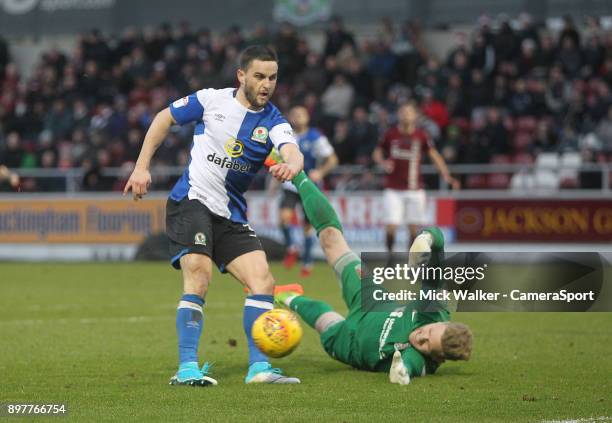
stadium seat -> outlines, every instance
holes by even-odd
[[[560,182],[559,178],[556,172],[552,170],[548,169],[544,169],[540,168],[535,170],[534,177],[535,188],[545,189],[550,190],[556,190],[559,188]]]
[[[554,153],[540,153],[536,158],[536,169],[558,169],[560,162],[558,154]]]
[[[535,185],[534,177],[528,173],[521,172],[513,175],[510,182],[510,189],[516,191],[522,191],[534,189]]]
[[[469,175],[466,180],[466,188],[471,189],[484,189],[488,188],[487,176],[483,175]]]
[[[489,175],[488,180],[488,187],[492,189],[507,189],[510,183],[510,175],[503,173],[493,174]]]
[[[577,152],[569,152],[563,154],[560,159],[559,179],[561,188],[578,188],[578,179],[580,168],[582,164],[582,156]]]

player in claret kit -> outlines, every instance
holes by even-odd
[[[379,372],[388,372],[391,383],[408,384],[411,377],[433,373],[444,360],[468,360],[471,354],[472,334],[469,328],[463,324],[450,322],[450,313],[442,307],[439,311],[420,312],[415,309],[399,308],[389,313],[362,310],[361,260],[349,247],[342,233],[342,226],[332,206],[325,197],[301,171],[293,180],[301,198],[307,215],[318,235],[320,243],[328,261],[333,267],[341,283],[342,296],[349,310],[346,318],[335,311],[326,303],[306,297],[300,285],[279,286],[275,299],[300,315],[305,322],[318,331],[323,348],[333,358],[358,369]],[[430,254],[443,252],[444,240],[442,233],[437,227],[425,228],[411,246],[411,253]]]
[[[190,163],[170,194],[167,204],[166,227],[171,243],[172,266],[183,271],[183,294],[178,305],[176,325],[178,337],[179,367],[170,384],[204,386],[218,383],[209,376],[209,363],[200,368],[198,362],[198,347],[203,325],[203,307],[212,272],[212,261],[224,272],[229,272],[251,292],[245,300],[243,323],[249,349],[249,367],[245,383],[299,383],[299,379],[283,376],[279,369],[272,369],[267,357],[258,350],[253,341],[251,331],[254,322],[262,313],[273,308],[274,282],[260,241],[247,222],[247,206],[243,194],[273,148],[279,151],[285,162],[270,167],[269,172],[281,182],[291,180],[303,167],[303,157],[299,150],[290,125],[275,106],[269,102],[277,82],[278,62],[275,52],[265,46],[251,46],[242,52],[237,73],[240,88],[204,89],[176,101],[157,114],[148,131],[134,170],[126,185],[124,195],[131,189],[136,200],[146,194],[151,181],[149,166],[152,157],[173,124],[195,123]]]
[[[423,155],[425,151],[444,179],[454,189],[458,189],[460,185],[458,181],[452,177],[444,160],[435,147],[429,134],[419,126],[420,114],[416,102],[409,102],[398,108],[398,126],[388,130],[379,145],[374,151],[373,160],[383,168],[387,174],[385,178],[385,187],[383,195],[384,208],[386,215],[386,245],[389,252],[393,250],[398,225],[408,225],[411,241],[415,238],[421,226],[426,223],[426,198],[420,168]]]

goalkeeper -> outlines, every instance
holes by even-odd
[[[361,261],[358,255],[352,252],[343,236],[341,224],[335,211],[327,199],[302,171],[292,181],[296,187],[303,203],[306,215],[316,230],[322,248],[328,261],[333,267],[341,283],[342,295],[349,311],[346,318],[335,311],[326,303],[304,296],[302,287],[296,284],[279,287],[275,300],[299,314],[306,323],[318,331],[323,348],[332,358],[361,370],[388,372],[391,383],[408,384],[411,377],[433,373],[444,360],[468,360],[471,354],[472,334],[469,328],[462,324],[449,322],[450,314],[445,310],[434,312],[421,312],[398,309],[390,313],[364,311],[361,307]],[[442,252],[444,247],[443,235],[437,227],[424,229],[411,246],[411,252]]]

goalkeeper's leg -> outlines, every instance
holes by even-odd
[[[283,304],[295,312],[310,326],[316,330],[320,335],[332,326],[345,320],[343,316],[336,312],[325,302],[312,299],[294,292],[282,292],[275,295],[275,301]]]
[[[343,236],[341,223],[334,209],[326,197],[313,182],[309,180],[305,173],[302,170],[292,181],[298,190],[304,209],[309,221],[316,231],[322,248],[330,265],[334,265],[343,255],[351,251]]]

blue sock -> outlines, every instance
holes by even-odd
[[[178,338],[179,364],[187,362],[198,362],[198,347],[203,325],[203,312],[202,308],[204,301],[202,297],[194,294],[184,294],[177,309],[176,322],[176,327]]]
[[[312,250],[314,243],[314,236],[312,235],[305,235],[304,239],[303,254],[302,260],[303,264],[303,265],[307,266],[311,265],[313,261],[312,254]]]
[[[265,312],[273,308],[273,295],[251,295],[246,297],[244,308],[243,323],[245,333],[247,338],[249,351],[249,366],[256,362],[268,362],[268,357],[260,351],[254,343],[251,332],[253,324],[258,317]]]
[[[291,248],[294,244],[293,245],[293,240],[291,228],[290,226],[286,226],[282,225],[281,228],[286,248]]]

